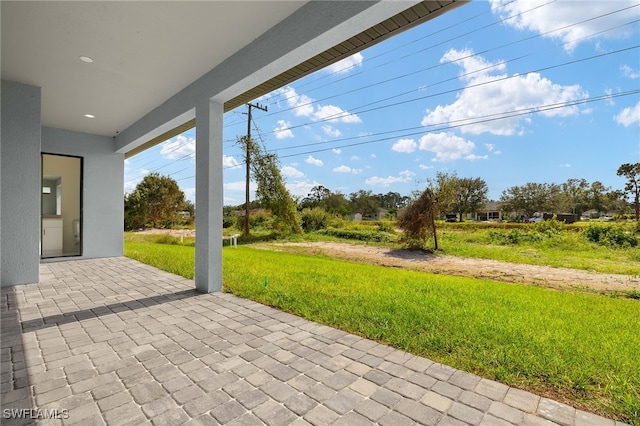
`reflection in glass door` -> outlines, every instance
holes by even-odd
[[[41,237],[41,256],[45,258],[69,256],[78,256],[82,254],[82,220],[81,216],[82,208],[81,202],[82,184],[82,159],[77,157],[43,154],[42,159]]]

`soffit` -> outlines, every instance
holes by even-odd
[[[1,24],[1,78],[42,88],[42,125],[101,135],[112,136],[126,128],[148,112],[218,65],[304,5],[307,1],[4,1],[0,2]],[[94,63],[85,63],[79,59],[84,55],[93,59]],[[96,119],[86,119],[83,114],[94,114]]]
[[[435,1],[429,0],[418,3],[402,12],[395,15],[364,31],[278,75],[224,103],[224,110],[227,112],[281,87],[291,83],[298,79],[321,69],[391,37],[436,17],[456,7],[468,2],[468,0],[447,0]],[[131,151],[127,152],[126,157],[134,155],[194,127],[195,123],[195,118],[179,126],[150,140],[144,144]]]

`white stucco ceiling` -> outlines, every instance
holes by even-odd
[[[1,74],[4,79],[42,87],[42,125],[111,136],[125,129],[149,111],[219,64],[291,14],[307,2],[287,0],[283,1],[104,1],[32,1],[1,1]],[[89,56],[94,63],[84,63],[79,56]],[[94,119],[85,118],[83,114],[94,114]]]

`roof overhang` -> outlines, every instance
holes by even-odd
[[[194,127],[196,100],[206,98],[222,103],[228,111],[446,12],[468,0],[408,1],[263,1],[251,1],[72,2],[44,1],[37,2],[1,1],[2,35],[2,78],[42,87],[42,125],[95,134],[115,136],[116,150],[130,156]],[[79,59],[83,55],[93,58],[94,63],[84,63]],[[87,113],[96,115],[95,120],[82,117]]]

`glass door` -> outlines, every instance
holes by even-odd
[[[41,257],[45,258],[69,256],[80,256],[82,252],[82,220],[81,216],[82,208],[82,158],[49,154],[42,154],[41,245]]]

